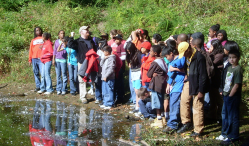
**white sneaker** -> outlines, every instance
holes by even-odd
[[[216,140],[220,140],[223,141],[227,139],[228,138],[226,138],[221,135],[217,137],[216,136]]]
[[[86,93],[91,94],[93,93],[93,89],[91,87],[90,90]]]
[[[101,105],[100,108],[105,108],[106,106],[105,105]]]
[[[52,92],[46,92],[43,94],[48,95],[52,94]]]
[[[61,93],[61,91],[57,91],[57,95],[60,95]]]
[[[95,94],[96,93],[92,91],[91,95],[94,96]]]
[[[108,109],[108,110],[112,108],[108,106],[104,108],[105,110]]]
[[[67,93],[64,91],[63,90],[62,95],[65,95]]]
[[[42,94],[40,93],[44,93],[44,91],[40,90],[36,93]]]
[[[95,104],[99,104],[99,100],[97,100],[96,99]]]
[[[140,112],[138,112],[134,114],[136,117],[139,117],[143,114]]]

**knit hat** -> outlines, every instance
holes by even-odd
[[[145,48],[146,50],[150,50],[151,46],[151,43],[147,41],[145,42],[143,42],[140,47],[141,48]]]
[[[189,45],[187,42],[182,42],[178,45],[179,59],[183,57],[186,50],[188,49]]]

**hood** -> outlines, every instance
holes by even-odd
[[[53,45],[53,42],[50,40],[46,40],[43,45]]]
[[[167,73],[167,66],[165,62],[161,57],[160,59],[155,59],[154,61],[162,68],[160,69],[164,69],[162,70]]]
[[[88,57],[92,55],[96,56],[97,57],[98,56],[96,52],[92,49],[90,50],[86,53],[86,57]]]
[[[111,59],[116,60],[116,56],[117,55],[113,54],[108,57]]]

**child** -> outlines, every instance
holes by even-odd
[[[154,120],[156,117],[156,111],[154,110],[152,110],[151,105],[151,99],[149,91],[146,90],[148,89],[141,87],[138,91],[138,97],[140,98],[139,103],[139,107],[141,112],[144,117],[145,118],[150,120]]]
[[[217,38],[221,43],[223,47],[224,47],[224,46],[228,40],[227,38],[227,34],[225,30],[220,30],[218,31],[217,32]]]
[[[116,49],[114,50],[113,51],[114,54],[118,54],[116,55],[121,59],[122,63],[122,65],[120,69],[117,73],[115,84],[115,91],[116,103],[119,104],[117,103],[122,103],[124,94],[124,87],[123,74],[125,70],[125,66],[126,52],[124,48],[124,43],[122,43],[123,39],[122,40],[122,35],[118,34],[112,38],[116,39],[115,40],[115,42],[117,45]]]
[[[152,107],[153,111],[155,108],[157,115],[157,120],[153,123],[150,125],[153,127],[163,127],[163,121],[161,115],[161,110],[163,110],[164,95],[165,93],[166,86],[167,70],[168,70],[167,66],[162,58],[160,58],[161,48],[161,47],[157,45],[154,45],[151,47],[150,54],[151,57],[155,57],[156,59],[152,62],[147,74],[148,77],[151,78],[151,81],[148,88],[152,90],[152,100],[151,98],[152,103]],[[154,72],[157,75],[153,76]]]
[[[207,43],[207,50],[208,48],[208,51],[211,46],[211,41],[217,39],[217,32],[219,31],[220,27],[220,26],[221,25],[217,24],[212,26],[209,28],[209,37],[211,37],[211,38]]]
[[[40,94],[44,92],[45,92],[44,94],[48,95],[52,93],[53,92],[51,76],[50,75],[51,67],[52,63],[53,51],[52,47],[53,43],[50,41],[51,35],[50,33],[44,33],[42,36],[44,43],[42,49],[41,55],[40,57],[42,65],[41,76],[41,82],[40,91],[36,92]],[[46,89],[46,93],[45,91]]]
[[[109,46],[107,46],[103,48],[104,53],[105,57],[105,58],[101,60],[100,65],[102,68],[102,87],[103,103],[104,104],[99,107],[106,109],[110,109],[114,104],[114,93],[115,75],[115,69],[116,63],[115,59],[116,59],[115,55],[112,54],[112,48]]]
[[[29,65],[31,65],[32,64],[36,87],[34,91],[36,92],[40,90],[40,84],[41,84],[39,72],[41,73],[42,66],[40,58],[41,53],[41,49],[39,47],[44,43],[42,37],[43,32],[41,28],[40,27],[36,27],[34,30],[34,40],[33,38],[30,44],[29,55]]]
[[[183,84],[185,76],[184,70],[183,68],[185,64],[185,57],[183,56],[185,51],[188,49],[189,45],[187,42],[181,42],[178,47],[178,51],[173,48],[167,47],[167,48],[163,50],[162,55],[164,56],[170,61],[169,68],[170,69],[171,66],[175,68],[182,69],[182,73],[178,71],[173,73],[169,70],[168,73],[168,84],[166,89],[166,93],[171,95],[169,100],[170,104],[169,103],[170,111],[169,118],[166,129],[165,128],[164,132],[169,133],[171,133],[177,130],[180,122],[181,122],[180,117],[180,99],[183,86]],[[178,52],[179,50],[179,54]]]
[[[57,95],[65,95],[67,90],[67,72],[66,67],[67,69],[67,53],[66,49],[62,49],[59,53],[57,50],[61,48],[65,48],[66,47],[62,40],[64,38],[65,34],[66,33],[62,30],[61,29],[58,33],[58,35],[59,39],[56,40],[54,44],[53,59],[52,64],[55,65],[56,73],[57,86],[56,84]],[[61,77],[62,75],[62,79],[61,81]]]
[[[130,113],[137,113],[139,112],[139,108],[138,101],[139,100],[137,94],[138,91],[141,87],[141,80],[140,82],[141,76],[141,53],[136,47],[134,43],[130,42],[128,42],[126,48],[129,55],[128,54],[127,62],[129,62],[129,66],[131,71],[131,76],[132,86],[134,89],[136,94],[136,98],[134,99],[133,100],[133,104],[134,102],[136,103],[135,108],[132,112],[131,110]]]
[[[152,79],[148,77],[147,74],[148,71],[152,62],[155,60],[155,57],[151,57],[149,54],[149,52],[151,48],[151,44],[149,42],[145,42],[142,44],[141,51],[142,53],[146,55],[142,58],[141,62],[142,61],[141,71],[142,85],[145,88],[149,91],[152,91],[149,88],[149,84],[151,80]]]
[[[159,34],[154,34],[152,38],[152,42],[154,45],[158,45],[158,43],[162,40],[162,36]]]
[[[224,57],[223,48],[221,42],[217,39],[212,41],[211,42],[211,46],[209,49],[210,57],[213,63],[214,69],[214,75],[211,77],[210,82],[210,92],[209,90],[210,104],[209,113],[208,117],[212,117],[212,118],[217,120],[221,119],[222,104],[223,104],[222,98],[220,94],[219,95],[219,90],[221,77],[221,73],[223,69],[223,55]]]
[[[233,143],[239,139],[239,110],[241,98],[242,86],[242,82],[243,78],[242,69],[238,63],[240,58],[240,54],[239,50],[235,49],[233,49],[229,51],[229,63],[232,65],[228,68],[223,91],[223,97],[224,101],[222,114],[223,113],[224,113],[222,129],[222,133],[221,136],[226,139],[220,143],[223,145],[228,145]]]
[[[61,47],[58,47],[57,52],[63,51],[65,49],[68,55],[68,61],[67,59],[68,67],[69,76],[70,84],[70,94],[74,96],[75,96],[77,91],[79,94],[79,84],[77,75],[78,73],[78,68],[77,59],[76,55],[77,57],[77,52],[74,50],[68,47],[67,45],[69,38],[70,37],[64,37],[62,40],[63,45],[64,43],[65,48]]]
[[[102,84],[101,75],[102,69],[100,65],[99,64],[98,79],[97,83],[95,83],[95,97],[96,99],[95,104],[99,104],[101,105],[103,104],[102,100],[103,102],[102,89]],[[99,60],[100,63],[102,59],[103,60],[105,57],[103,49],[106,45],[107,47],[107,40],[103,39],[99,40],[99,51],[98,49],[97,53],[99,56],[98,60]]]
[[[189,37],[185,34],[181,34],[177,36],[177,45],[178,45],[182,42],[187,42],[188,38]]]

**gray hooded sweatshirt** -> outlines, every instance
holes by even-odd
[[[116,56],[112,54],[112,56],[111,54],[108,58],[104,59],[101,59],[100,65],[102,68],[102,79],[101,77],[102,81],[105,77],[107,80],[114,79],[115,79],[115,74],[116,60]]]

